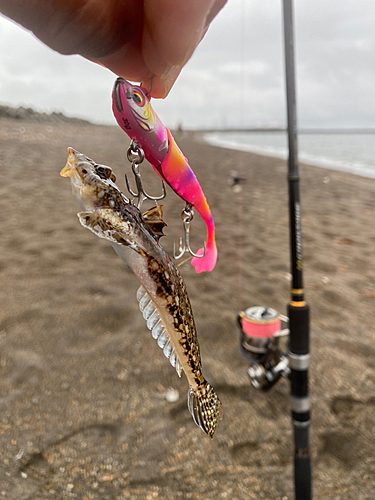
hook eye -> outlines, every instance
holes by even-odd
[[[151,99],[150,94],[152,89],[153,79],[154,75],[152,75],[150,79],[150,86],[148,90],[148,91],[145,92],[146,97],[150,100]],[[142,88],[143,87],[143,83],[141,83]]]
[[[127,158],[130,162],[134,164],[138,164],[142,163],[145,157],[144,153],[142,149],[137,147],[134,149],[130,146],[127,151]]]

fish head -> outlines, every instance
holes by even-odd
[[[116,182],[116,177],[111,168],[111,167],[103,165],[95,165],[95,171],[97,175],[103,179],[109,179],[114,182]]]
[[[156,114],[151,105],[149,94],[145,88],[141,86],[134,85],[120,77],[118,77],[115,83],[112,95],[113,99],[113,113],[119,125],[128,135],[131,139],[135,139],[140,147],[144,150],[147,159],[153,165],[159,165],[165,157],[168,151],[168,144],[167,133],[165,128]]]
[[[113,199],[118,195],[119,191],[117,187],[114,183],[116,178],[111,168],[104,165],[99,165],[89,158],[70,147],[69,146],[67,163],[60,173],[61,177],[69,177],[71,181],[73,192],[76,196],[79,202],[86,210],[96,208],[104,205],[112,195]]]

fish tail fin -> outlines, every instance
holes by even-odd
[[[219,420],[221,416],[221,403],[217,395],[214,390],[208,382],[206,380],[195,389],[193,389],[190,385],[188,393],[188,409],[192,416],[195,423],[212,438],[215,432]]]
[[[217,258],[217,248],[214,240],[211,240],[211,245],[209,241],[206,245],[205,251],[203,248],[198,250],[197,254],[202,255],[205,253],[204,257],[194,257],[191,262],[191,263],[195,268],[196,273],[207,272],[212,271],[216,264]]]

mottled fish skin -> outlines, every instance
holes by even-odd
[[[214,390],[205,379],[202,373],[201,359],[194,317],[185,284],[178,270],[158,242],[158,235],[154,232],[152,222],[162,224],[162,213],[160,208],[160,221],[155,221],[155,213],[160,207],[153,209],[152,221],[148,222],[147,213],[142,215],[138,209],[125,197],[114,183],[115,178],[110,167],[101,168],[88,158],[68,147],[69,156],[67,164],[61,172],[62,176],[71,178],[73,189],[85,211],[78,214],[81,224],[92,231],[98,236],[110,240],[123,262],[135,273],[142,286],[137,294],[141,311],[153,336],[180,376],[183,369],[189,383],[188,408],[196,424],[213,438],[221,412],[221,404]]]

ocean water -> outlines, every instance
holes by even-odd
[[[375,178],[375,133],[362,133],[349,132],[345,133],[298,133],[298,150],[299,162],[306,163],[330,169],[344,171],[365,177]],[[208,143],[216,146],[252,152],[285,159],[288,157],[287,132],[216,132],[207,134],[203,137]]]

